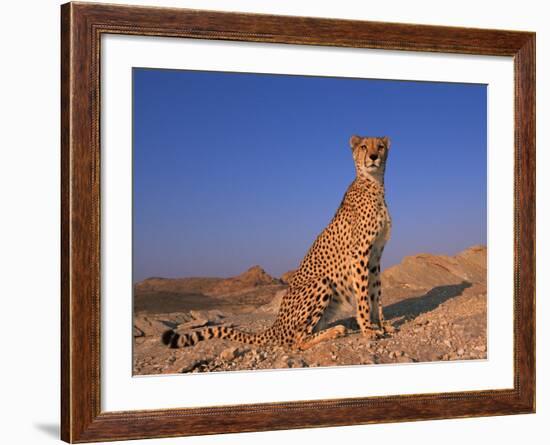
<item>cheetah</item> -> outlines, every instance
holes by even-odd
[[[249,333],[225,326],[209,327],[187,333],[179,333],[169,329],[162,336],[162,343],[173,348],[191,346],[201,341],[217,338],[256,345],[274,345],[295,349],[305,350],[320,342],[345,335],[347,329],[341,324],[324,330],[326,315],[338,305],[355,301],[357,322],[362,334],[370,337],[385,330],[381,297],[380,260],[386,243],[390,237],[391,221],[385,199],[384,176],[390,141],[388,137],[364,137],[353,135],[349,142],[355,166],[356,174],[331,222],[316,239],[289,282],[289,287],[281,302],[277,316],[272,326],[261,332]]]

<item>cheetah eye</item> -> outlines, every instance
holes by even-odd
[[[378,147],[379,150],[381,150],[385,148],[386,147],[382,144],[379,144]]]
[[[361,147],[359,148],[366,149],[367,148],[366,145],[361,145]]]

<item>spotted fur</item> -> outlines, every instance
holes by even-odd
[[[356,170],[356,177],[349,187],[333,219],[314,242],[289,282],[289,288],[282,300],[276,320],[271,327],[261,333],[248,333],[228,327],[208,327],[193,332],[179,333],[171,330],[164,333],[162,337],[163,343],[173,348],[191,346],[201,341],[217,338],[256,345],[271,344],[294,348],[306,349],[321,341],[345,334],[344,326],[337,326],[323,330],[324,323],[322,319],[337,305],[355,300],[357,309],[356,318],[362,334],[372,336],[375,321],[382,328],[384,320],[381,299],[380,260],[385,245],[390,236],[391,220],[386,206],[384,188],[384,172],[390,144],[388,137],[368,137],[352,136],[350,143]]]

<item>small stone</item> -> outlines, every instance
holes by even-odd
[[[229,347],[221,352],[219,357],[223,360],[230,361],[238,357],[240,350],[236,347]]]
[[[192,372],[198,372],[198,370],[203,361],[199,360],[192,360],[192,361],[183,367],[180,371],[181,373]]]
[[[189,311],[189,315],[193,318],[195,319],[199,319],[204,318],[203,313],[199,311],[194,310],[190,310],[192,311]]]
[[[457,355],[460,356],[464,355],[464,351],[465,352],[463,348],[460,348],[459,350],[458,348]]]
[[[208,317],[213,320],[224,318],[224,317],[223,313],[219,310],[215,309],[208,311]]]
[[[308,367],[308,364],[303,360],[299,358],[294,358],[288,360],[287,364],[289,368],[299,368]]]
[[[273,367],[276,368],[286,368],[290,367],[290,363],[291,361],[288,355],[283,355],[275,360],[273,364]]]

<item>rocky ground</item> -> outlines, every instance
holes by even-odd
[[[474,246],[453,257],[422,254],[404,258],[402,263],[382,272],[384,313],[395,332],[374,338],[366,338],[360,334],[353,316],[353,308],[345,308],[336,314],[333,320],[335,324],[344,324],[348,329],[347,336],[319,344],[308,350],[301,352],[275,347],[255,347],[218,339],[202,342],[192,347],[181,349],[170,349],[161,344],[160,335],[168,328],[184,331],[215,325],[231,325],[247,331],[259,331],[268,327],[275,318],[280,301],[285,292],[287,273],[282,280],[271,277],[257,265],[238,277],[223,279],[217,278],[149,279],[135,285],[134,308],[134,375],[309,367],[326,366],[480,359],[486,359],[486,247]]]

